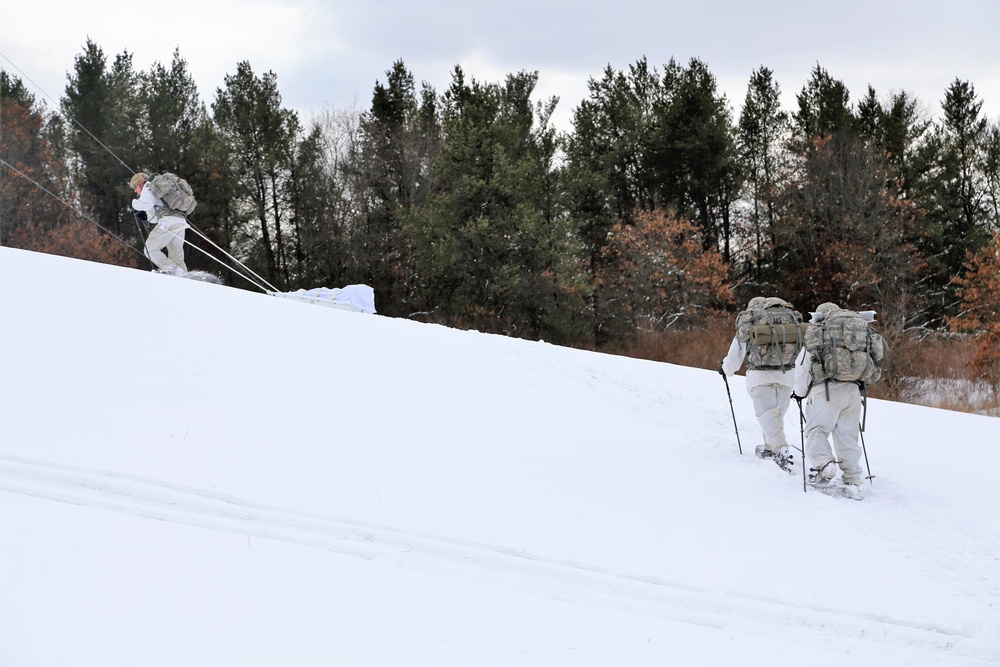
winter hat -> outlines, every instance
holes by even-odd
[[[129,182],[130,187],[134,188],[141,183],[149,182],[149,176],[144,172],[138,172],[132,176]]]

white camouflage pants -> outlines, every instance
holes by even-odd
[[[756,416],[762,431],[765,447],[768,451],[776,452],[787,445],[783,424],[790,402],[791,386],[779,384],[762,384],[747,388],[753,403]]]
[[[843,474],[842,478],[845,483],[861,484],[863,477],[861,462],[862,451],[859,441],[860,422],[862,407],[860,389],[856,383],[830,381],[828,401],[825,383],[814,386],[810,391],[804,407],[805,423],[805,445],[806,461],[811,469],[820,470],[831,461],[838,461]],[[828,438],[832,435],[834,451]]]
[[[145,243],[146,254],[159,269],[170,269],[177,267],[186,273],[187,269],[184,259],[184,241],[185,231],[188,226],[187,222],[182,218],[171,217],[166,219],[170,222],[167,230],[158,225],[153,227]]]

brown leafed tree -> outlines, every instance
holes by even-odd
[[[72,214],[57,198],[67,196],[67,177],[63,163],[55,157],[51,144],[45,137],[46,119],[31,96],[26,93],[20,81],[9,78],[5,72],[0,72],[0,158],[3,162],[0,166],[0,245],[12,245],[11,237],[15,230],[29,222],[53,222]]]
[[[958,288],[958,293],[962,301],[960,314],[947,320],[953,330],[974,332],[977,340],[976,352],[971,364],[981,377],[991,384],[995,396],[1000,388],[1000,232],[993,234],[993,242],[976,255],[969,252],[965,275],[952,279]]]
[[[704,316],[732,303],[732,292],[726,281],[728,269],[717,249],[704,250],[701,230],[689,220],[657,210],[650,212],[637,212],[634,225],[616,224],[609,235],[609,242],[602,250],[606,260],[601,265],[615,267],[614,271],[602,271],[597,275],[598,286],[616,295],[631,315],[637,328],[663,332],[683,317],[691,326],[703,321]]]
[[[136,258],[120,241],[102,233],[95,224],[77,217],[74,209],[75,199],[68,185],[67,169],[46,137],[46,118],[19,82],[4,77],[0,82],[0,156],[4,160],[0,172],[0,244],[12,247],[75,258],[134,267],[137,263]]]
[[[11,246],[34,251],[109,264],[136,268],[138,256],[119,240],[101,232],[94,224],[84,220],[76,220],[56,226],[33,222],[20,226],[12,235]]]

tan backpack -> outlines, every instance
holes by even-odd
[[[170,172],[162,174],[154,174],[148,184],[153,194],[163,201],[170,213],[180,214],[185,217],[193,212],[197,204],[192,189],[186,180]]]
[[[802,331],[802,315],[788,303],[776,297],[765,298],[760,305],[742,311],[737,318],[737,338],[747,346],[747,362],[749,370],[786,370],[791,368],[803,344]]]
[[[880,379],[882,373],[879,363],[884,357],[888,347],[881,335],[869,328],[868,323],[859,313],[844,309],[839,309],[826,314],[822,321],[808,326],[805,337],[805,345],[812,357],[812,383],[817,384],[829,379],[846,382],[874,383]]]

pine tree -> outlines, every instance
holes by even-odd
[[[554,101],[536,107],[531,100],[538,74],[524,72],[508,75],[503,85],[467,81],[461,67],[455,67],[451,86],[442,98],[442,148],[434,163],[430,197],[404,227],[413,244],[418,298],[453,323],[534,338],[552,330],[566,305],[563,260],[571,254],[567,246],[569,234],[556,210],[554,173],[555,143],[550,121]]]
[[[175,49],[170,68],[155,61],[148,71],[140,74],[139,111],[139,124],[136,130],[136,153],[127,160],[150,174],[168,172],[176,173],[190,182],[198,201],[198,207],[189,220],[202,232],[214,238],[212,242],[224,248],[228,245],[227,225],[229,199],[225,191],[228,159],[218,132],[198,94],[197,87],[180,52]],[[188,266],[193,269],[203,267],[216,271],[221,265],[206,258],[206,254],[215,254],[211,245],[202,243],[199,235],[189,234],[185,242],[199,247],[201,251],[189,253]]]
[[[654,199],[659,207],[672,209],[700,225],[705,251],[721,246],[725,258],[730,257],[730,215],[732,203],[743,179],[737,158],[735,132],[726,98],[718,92],[715,78],[704,63],[692,58],[686,69],[671,59],[663,74],[663,94],[654,103],[655,128],[651,134],[648,164],[656,192]]]
[[[128,204],[128,182],[134,167],[123,161],[125,157],[138,155],[142,139],[142,126],[138,102],[139,78],[133,69],[132,55],[125,51],[116,57],[109,69],[104,51],[88,38],[83,54],[77,56],[61,105],[66,124],[67,149],[78,158],[75,179],[85,207],[98,223],[119,235],[134,232],[134,224]]]
[[[606,68],[603,79],[590,81],[590,95],[574,113],[574,133],[568,140],[565,174],[569,210],[584,246],[594,290],[591,300],[595,337],[599,344],[618,334],[605,325],[623,319],[615,313],[616,301],[604,297],[594,278],[615,268],[606,264],[616,257],[601,251],[614,224],[631,224],[637,214],[658,208],[670,209],[700,225],[705,251],[720,245],[727,256],[731,253],[732,224],[731,211],[741,185],[742,174],[736,151],[735,131],[725,97],[718,93],[715,79],[703,62],[693,58],[685,68],[672,59],[661,74],[642,58],[625,73]]]
[[[170,69],[157,62],[142,77],[140,100],[142,106],[141,145],[143,152],[138,158],[139,163],[149,171],[156,172],[169,171],[178,173],[190,180],[196,174],[201,159],[199,146],[195,141],[198,130],[208,122],[207,110],[200,101],[196,85],[187,68],[187,63],[175,49]]]
[[[817,64],[812,70],[810,79],[797,96],[798,109],[793,118],[797,144],[801,150],[808,150],[814,139],[842,134],[856,135],[856,119],[849,105],[850,96],[847,88],[841,81],[833,79],[827,70]]]
[[[983,147],[983,166],[986,192],[985,193],[986,205],[989,228],[994,232],[1000,232],[1000,120],[989,128]]]
[[[428,198],[432,166],[441,145],[436,93],[426,83],[418,98],[414,77],[401,61],[396,61],[386,75],[386,85],[377,82],[373,92],[371,109],[361,117],[359,144],[349,166],[357,192],[360,218],[350,231],[351,259],[358,280],[373,286],[387,304],[386,313],[403,314],[408,309],[411,296],[412,254],[409,243],[402,232],[403,225]]]
[[[936,303],[932,312],[935,322],[943,316],[955,314],[958,303],[953,278],[962,274],[968,253],[976,253],[989,242],[990,212],[984,154],[983,150],[988,144],[988,123],[981,115],[982,102],[978,98],[972,85],[957,79],[948,87],[942,107],[944,114],[942,121],[929,136],[921,157],[928,166],[915,186],[914,199],[928,212],[929,234],[922,244],[925,255],[931,258],[934,275],[931,286]]]
[[[911,198],[914,186],[924,178],[928,167],[921,157],[927,143],[928,131],[932,125],[919,109],[919,102],[906,91],[895,93],[883,104],[870,85],[867,94],[858,104],[857,125],[859,136],[875,157],[884,163],[893,181],[891,187],[898,188],[900,198]]]
[[[573,111],[573,130],[566,139],[566,162],[562,172],[566,205],[576,235],[580,240],[590,286],[589,308],[592,321],[592,338],[600,346],[619,334],[610,324],[623,319],[619,303],[602,293],[596,277],[615,269],[605,264],[613,258],[602,251],[613,227],[619,222],[631,225],[637,212],[651,209],[655,204],[648,154],[654,119],[652,113],[654,101],[663,94],[658,73],[643,58],[630,67],[627,73],[614,71],[609,65],[601,78],[588,80],[589,96]]]
[[[216,100],[212,105],[215,121],[230,144],[234,161],[232,185],[237,197],[246,203],[251,213],[247,221],[255,224],[256,230],[235,228],[236,245],[249,243],[248,262],[261,269],[268,280],[279,287],[289,282],[289,249],[286,238],[289,219],[289,178],[295,143],[300,130],[297,114],[281,107],[281,97],[277,87],[277,76],[271,71],[257,78],[247,61],[237,64],[237,74],[224,77],[225,88],[217,90]]]
[[[322,285],[339,285],[344,276],[342,265],[346,253],[336,215],[338,204],[336,200],[337,186],[331,181],[336,175],[327,171],[325,164],[323,131],[319,123],[314,123],[307,134],[296,144],[290,170],[289,188],[290,227],[292,234],[290,264],[290,287],[312,287]]]
[[[783,176],[784,146],[790,130],[790,118],[780,105],[780,88],[770,69],[762,67],[751,76],[743,108],[740,115],[738,141],[740,158],[747,177],[747,193],[750,203],[747,235],[752,254],[748,262],[753,282],[759,284],[763,277],[763,268],[768,261],[773,243],[772,227],[775,221],[775,199]]]

